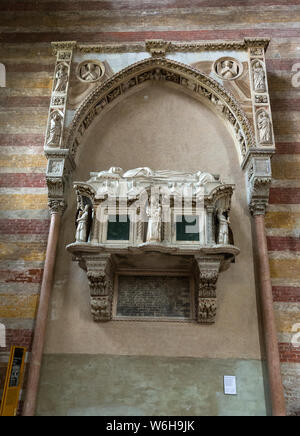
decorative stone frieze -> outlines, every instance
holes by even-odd
[[[189,52],[218,51],[235,50],[237,51],[251,49],[255,53],[259,52],[260,54],[267,50],[270,40],[269,38],[244,38],[244,40],[236,41],[217,41],[199,42],[195,41],[183,42],[156,40],[147,40],[144,44],[143,42],[131,43],[123,43],[109,44],[105,43],[99,44],[78,44],[77,47],[80,53],[86,54],[89,53],[128,53],[148,51],[157,49],[159,50],[160,46],[168,46],[164,53]]]

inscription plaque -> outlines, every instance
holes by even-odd
[[[167,318],[192,319],[192,313],[190,278],[187,276],[156,276],[120,275],[118,279],[118,287],[116,307],[116,317],[153,318]]]

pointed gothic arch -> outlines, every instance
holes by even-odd
[[[234,97],[212,78],[202,73],[198,70],[188,65],[164,58],[148,58],[132,65],[118,72],[105,82],[94,89],[85,99],[76,111],[68,132],[65,148],[69,149],[71,159],[75,161],[76,156],[84,135],[91,125],[96,117],[101,116],[125,97],[140,89],[144,86],[156,80],[177,88],[199,100],[206,101],[216,113],[225,119],[234,138],[241,165],[248,150],[255,147],[255,139],[253,129],[249,120]]]

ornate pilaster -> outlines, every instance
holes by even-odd
[[[267,79],[265,56],[265,49],[258,41],[257,45],[254,39],[252,43],[248,48],[251,93],[255,132],[256,138],[256,147],[262,147],[275,148],[270,102]]]
[[[87,270],[87,275],[89,282],[90,292],[91,310],[92,316],[94,321],[107,321],[111,320],[114,276],[114,264],[112,260],[111,254],[99,254],[98,256],[93,258],[85,257],[85,262]]]
[[[222,259],[218,256],[210,257],[203,257],[195,255],[196,265],[196,281],[197,285],[196,300],[196,319],[198,323],[214,323],[217,310],[217,305],[216,286]]]
[[[71,65],[74,47],[76,46],[76,42],[71,41],[69,42],[62,42],[52,43],[53,50],[56,55],[56,62],[49,110],[48,121],[46,132],[44,149],[48,162],[46,174],[46,180],[47,182],[50,213],[63,213],[66,207],[65,194],[65,186],[72,169],[74,169],[74,164],[71,164],[68,157],[70,151],[64,148],[64,138],[65,120]]]
[[[71,65],[74,47],[76,46],[76,42],[66,42],[62,43],[52,43],[53,50],[57,58],[54,73],[54,77],[51,97],[45,143],[45,150],[56,148],[63,148],[63,140],[66,110],[70,75]]]

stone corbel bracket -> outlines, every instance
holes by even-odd
[[[48,150],[46,154],[48,160],[46,172],[46,181],[48,189],[48,204],[50,213],[59,213],[63,214],[66,208],[66,187],[69,183],[70,176],[74,168],[73,162],[69,159],[69,155],[68,150],[61,149],[57,150]]]
[[[79,261],[81,267],[86,270],[89,283],[90,295],[91,313],[94,321],[98,322],[101,321],[108,321],[112,319],[112,309],[113,291],[114,281],[115,265],[112,258],[112,255],[108,253],[102,253],[98,254],[82,254],[75,257],[75,260]]]
[[[247,182],[247,191],[248,201],[250,212],[254,215],[261,214],[265,214],[269,199],[269,191],[272,179],[270,156],[258,155],[254,155],[249,162],[248,167],[246,172]]]
[[[196,281],[196,319],[198,323],[211,324],[215,322],[217,311],[217,302],[216,287],[221,265],[223,260],[223,256],[208,256],[194,255],[196,267],[195,275]]]

